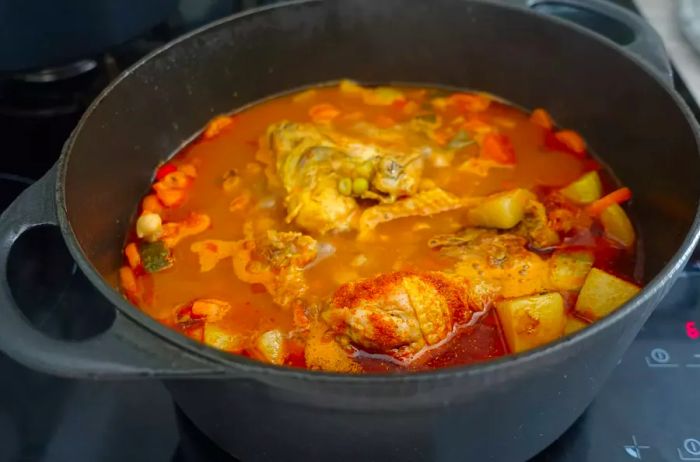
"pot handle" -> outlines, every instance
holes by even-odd
[[[23,192],[0,216],[0,350],[19,362],[31,368],[56,375],[77,378],[143,378],[156,376],[160,378],[191,376],[214,376],[223,374],[223,370],[183,352],[173,345],[142,328],[117,310],[114,321],[107,331],[84,341],[71,341],[52,338],[37,330],[22,313],[14,300],[7,276],[8,257],[15,242],[24,232],[34,227],[45,225],[58,226],[55,201],[56,165],[46,175]]]
[[[608,17],[629,27],[634,34],[632,42],[620,46],[640,58],[654,69],[667,84],[673,86],[673,71],[661,37],[651,25],[639,15],[625,8],[603,0],[526,0],[528,8],[535,9],[543,5],[559,5],[590,12]]]

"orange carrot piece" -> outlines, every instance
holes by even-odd
[[[185,197],[185,191],[178,189],[171,189],[166,187],[160,182],[153,185],[153,187],[160,202],[167,207],[171,207],[179,205],[184,201]]]
[[[490,133],[485,136],[481,148],[480,156],[484,159],[489,160],[506,165],[511,165],[516,163],[516,157],[514,149],[508,137],[502,134]]]
[[[447,100],[448,104],[454,105],[459,109],[463,111],[474,112],[481,112],[487,110],[491,103],[491,99],[487,96],[482,94],[455,93],[448,97]]]
[[[158,198],[155,194],[150,194],[143,198],[142,205],[142,211],[145,213],[154,213],[159,214],[162,210],[163,207]]]
[[[530,120],[533,123],[547,130],[551,130],[554,126],[553,121],[549,113],[545,110],[541,108],[537,108],[531,113]]]
[[[126,293],[133,296],[138,293],[138,287],[135,275],[132,269],[127,266],[122,266],[119,271],[119,277],[121,286]]]
[[[614,204],[621,204],[631,199],[632,195],[631,191],[628,187],[623,187],[612,192],[592,203],[587,208],[587,210],[590,215],[597,216],[605,209]]]
[[[335,118],[340,115],[340,111],[334,106],[330,104],[326,103],[321,103],[311,107],[308,112],[310,117],[314,122],[319,123],[329,122]]]
[[[577,154],[581,154],[585,153],[586,149],[586,143],[580,135],[574,131],[570,130],[562,130],[555,133],[555,138],[565,145],[569,149],[573,152]]]
[[[125,255],[127,259],[129,265],[131,269],[137,268],[141,263],[141,258],[137,248],[136,244],[132,242],[127,245],[124,250]]]
[[[211,139],[217,136],[221,133],[226,129],[233,127],[234,117],[230,116],[220,115],[211,120],[203,133],[203,139]]]

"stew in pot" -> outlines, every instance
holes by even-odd
[[[478,362],[537,347],[583,328],[610,313],[636,294],[640,277],[635,230],[623,206],[632,197],[589,153],[585,141],[576,131],[558,128],[543,108],[527,113],[489,94],[425,87],[363,87],[349,80],[272,98],[235,113],[214,118],[195,141],[157,169],[151,191],[143,198],[124,250],[125,262],[119,273],[122,292],[143,311],[185,335],[219,349],[274,364],[347,373],[422,370]]]

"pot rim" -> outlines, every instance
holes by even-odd
[[[219,368],[224,367],[226,371],[242,377],[270,377],[295,380],[332,382],[346,385],[354,384],[424,382],[494,374],[509,376],[508,371],[545,360],[567,355],[572,345],[591,338],[634,312],[663,292],[665,287],[680,273],[700,240],[700,196],[694,218],[683,243],[662,269],[635,297],[611,314],[584,329],[532,350],[468,365],[424,371],[383,374],[345,374],[277,366],[221,351],[189,338],[163,325],[129,302],[101,276],[83,252],[68,219],[65,197],[65,180],[73,146],[81,134],[87,120],[104,99],[109,97],[113,88],[119,85],[146,63],[176,46],[204,33],[240,19],[278,9],[319,4],[326,0],[292,0],[276,4],[259,7],[225,17],[207,24],[181,36],[149,53],[124,71],[101,92],[84,113],[64,145],[59,161],[55,187],[55,202],[60,230],[72,256],[88,279],[113,306],[117,311],[162,340],[187,351]],[[461,0],[465,3],[472,3],[514,11],[524,15],[531,15],[543,21],[549,21],[615,50],[621,58],[632,61],[640,70],[656,81],[681,111],[694,135],[698,154],[700,157],[700,126],[684,100],[643,60],[612,41],[579,25],[556,17],[543,15],[522,7],[485,0]]]

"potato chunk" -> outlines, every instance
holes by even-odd
[[[550,293],[539,295],[522,297],[513,299],[503,300],[496,303],[496,308],[510,351],[515,353],[527,350],[544,344],[561,337],[564,333],[566,318],[564,303],[562,296],[558,293]]]
[[[550,283],[554,289],[570,291],[579,290],[583,285],[584,281],[594,262],[594,257],[592,252],[587,250],[577,250],[569,251],[563,250],[554,252],[549,262],[550,266]]]
[[[276,329],[265,332],[259,336],[256,342],[256,348],[265,360],[273,364],[283,364],[286,356],[285,345],[285,339],[283,333]]]
[[[637,294],[641,288],[597,268],[593,268],[589,273],[580,292],[574,309],[585,318],[594,321],[603,317],[615,310]]]
[[[207,323],[204,328],[203,340],[208,345],[221,350],[237,353],[243,350],[245,343],[243,335],[231,334],[221,327],[211,323]]]
[[[506,229],[510,229],[519,223],[524,217],[526,206],[530,200],[535,199],[535,195],[526,189],[515,189],[507,192],[492,195],[487,198],[480,204],[468,211],[467,218],[471,225],[491,228]]]
[[[625,247],[631,247],[635,241],[635,231],[631,222],[623,208],[617,204],[612,204],[601,212],[599,217],[604,229],[606,236],[624,246]]]
[[[567,186],[560,191],[563,196],[572,201],[578,204],[589,204],[601,198],[602,194],[602,186],[600,178],[597,172],[593,171],[583,175],[578,179]]]
[[[567,317],[565,328],[565,334],[570,334],[578,331],[588,326],[589,324],[577,318],[573,317]]]

